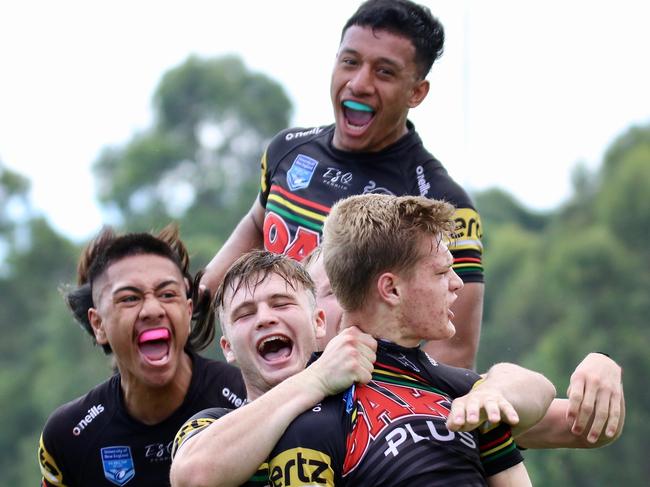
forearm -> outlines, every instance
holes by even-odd
[[[495,475],[488,477],[487,482],[489,487],[528,487],[533,485],[529,477],[526,469],[524,463],[520,463],[512,467]]]
[[[263,238],[262,229],[264,214],[264,210],[258,200],[256,200],[249,212],[242,218],[233,232],[217,253],[205,268],[205,272],[201,284],[206,286],[213,292],[217,289],[230,265],[240,256],[249,251],[263,246]]]
[[[602,434],[596,443],[592,443],[587,440],[587,434],[591,425],[591,421],[581,435],[577,435],[571,432],[573,422],[567,418],[567,411],[569,403],[569,399],[555,399],[541,421],[528,430],[517,435],[515,439],[518,445],[525,448],[534,449],[563,448],[597,448],[608,445],[617,439],[622,432],[625,414],[624,398],[621,396],[621,416],[616,433],[612,438]]]
[[[458,298],[452,308],[454,315],[453,323],[456,329],[455,335],[450,339],[439,341],[429,341],[422,346],[423,350],[436,360],[445,364],[463,368],[474,369],[480,336],[484,291],[484,283],[466,283],[464,287],[458,294]]]
[[[303,372],[286,380],[254,401],[221,418],[202,432],[189,439],[178,451],[173,461],[170,475],[173,487],[221,486],[238,486],[247,481],[266,460],[272,449],[294,418],[323,399],[324,395],[314,383],[311,376]]]
[[[549,406],[555,397],[556,393],[554,385],[545,377],[541,374],[510,363],[501,363],[493,366],[486,375],[483,382],[479,387],[492,387],[498,389],[509,403],[513,406],[519,417],[519,422],[512,429],[514,435],[529,429],[543,418]]]

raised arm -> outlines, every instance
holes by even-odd
[[[621,367],[614,361],[605,355],[597,353],[589,353],[572,374],[568,393],[569,399],[555,399],[543,419],[529,430],[516,437],[516,441],[520,446],[528,448],[594,448],[604,446],[616,440],[622,432],[625,415],[625,408]]]
[[[241,255],[249,251],[263,246],[263,226],[265,211],[257,197],[252,206],[246,215],[242,218],[233,232],[205,269],[201,284],[214,293],[230,265]]]
[[[174,457],[170,473],[172,485],[176,487],[197,486],[237,486],[246,482],[266,459],[287,427],[296,416],[319,402],[326,396],[340,392],[355,382],[367,383],[371,378],[376,348],[376,340],[354,326],[343,331],[329,343],[321,357],[302,372],[286,380],[252,402],[219,419],[199,434],[187,439]]]
[[[468,394],[454,400],[447,424],[451,431],[468,431],[475,428],[487,420],[493,423],[504,421],[512,426],[513,436],[528,429],[541,420],[555,396],[555,388],[551,382],[541,374],[510,363],[499,363],[490,368],[484,379],[478,382]]]
[[[473,369],[475,365],[475,361],[479,343],[483,306],[484,284],[479,282],[470,282],[465,284],[463,288],[458,294],[458,298],[453,305],[452,310],[454,314],[455,335],[450,339],[439,341],[429,341],[423,345],[422,349],[439,362],[458,367]]]

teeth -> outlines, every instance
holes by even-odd
[[[284,343],[289,343],[288,339],[282,336],[269,336],[264,339],[260,342],[258,346],[258,350],[261,351],[266,344],[270,342],[278,340],[283,342]]]

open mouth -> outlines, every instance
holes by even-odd
[[[342,104],[343,113],[348,126],[356,128],[362,128],[369,124],[374,117],[374,111],[370,106],[351,100],[344,100]]]
[[[138,337],[138,346],[141,353],[147,360],[148,362],[155,363],[163,361],[167,358],[169,354],[171,335],[170,331],[166,328],[156,328],[143,331]]]
[[[281,335],[274,335],[263,338],[258,344],[257,349],[261,357],[266,361],[273,362],[285,359],[291,355],[293,348],[293,342],[288,337]]]

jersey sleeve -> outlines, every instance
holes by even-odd
[[[456,229],[448,244],[454,259],[453,267],[455,271],[464,282],[484,282],[484,271],[482,262],[483,248],[482,240],[483,233],[480,215],[468,193],[457,183],[452,179],[442,165],[436,159],[431,159],[416,169],[416,176],[418,183],[418,188],[421,195],[446,201],[455,207],[454,219],[456,223]]]
[[[199,412],[194,415],[185,422],[176,434],[173,442],[171,455],[173,460],[176,454],[185,443],[189,439],[202,432],[210,425],[233,410],[225,408],[210,408]]]
[[[277,134],[270,142],[262,155],[260,165],[261,170],[260,181],[260,188],[259,199],[262,206],[266,209],[266,203],[269,195],[271,184],[271,180],[286,148],[286,137],[290,130],[287,129]]]
[[[344,418],[339,407],[341,396],[333,396],[297,417],[287,429],[270,455],[268,464],[270,485],[279,486],[303,486],[310,485],[329,486],[341,485],[341,474],[344,457],[345,445]]]
[[[488,422],[478,428],[478,439],[480,459],[486,474],[489,477],[507,469],[523,461],[523,458],[513,439],[510,426],[504,423],[493,425]],[[439,368],[447,380],[447,384],[453,392],[453,398],[465,395],[482,380],[481,376],[475,372],[470,370],[458,369],[440,364]],[[461,373],[453,373],[454,370],[463,372]]]
[[[502,423],[495,425],[485,423],[479,430],[479,440],[480,456],[487,478],[514,466],[523,461],[523,457],[517,448],[511,433],[511,429],[509,425]]]
[[[57,460],[55,457],[55,451],[56,447],[53,443],[51,436],[53,436],[47,424],[39,439],[38,458],[42,479],[41,485],[47,487],[69,487],[73,486],[68,481],[64,474],[63,470],[60,466],[62,459]]]

